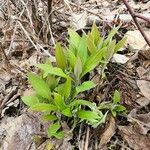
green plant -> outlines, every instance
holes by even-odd
[[[116,90],[114,93],[114,95],[112,99],[114,101],[110,102],[104,102],[100,104],[98,108],[101,110],[110,110],[113,116],[116,117],[117,114],[126,113],[126,108],[120,104],[120,95],[119,91]]]
[[[36,111],[43,112],[43,117],[41,118],[47,121],[51,121],[52,123],[48,130],[48,136],[51,137],[62,138],[64,135],[61,124],[62,118],[70,119],[73,126],[75,127],[78,122],[84,121],[91,126],[96,127],[102,123],[104,123],[109,109],[115,117],[116,113],[120,109],[124,107],[119,104],[118,92],[115,92],[113,100],[113,103],[107,104],[102,107],[102,105],[98,106],[94,103],[80,98],[80,94],[84,92],[89,91],[97,86],[91,81],[86,81],[82,78],[88,73],[92,73],[90,72],[100,64],[104,69],[110,60],[114,53],[118,51],[121,46],[123,45],[124,39],[117,43],[113,40],[113,36],[117,33],[118,27],[113,29],[107,37],[108,38],[102,38],[99,33],[97,26],[94,23],[92,29],[87,35],[84,34],[81,36],[71,29],[68,30],[69,36],[68,43],[69,43],[68,47],[64,48],[58,43],[56,45],[56,66],[54,66],[50,63],[40,64],[35,65],[42,71],[40,76],[33,73],[28,73],[28,80],[31,84],[35,92],[33,96],[26,96],[22,97],[23,102],[30,107],[31,111]],[[102,110],[106,109],[106,111]]]

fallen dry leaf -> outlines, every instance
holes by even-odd
[[[114,54],[112,59],[112,63],[113,62],[124,64],[130,59],[124,55],[118,54]]]
[[[150,148],[150,138],[146,136],[141,134],[131,126],[118,126],[120,132],[123,138],[129,145],[129,146],[135,150],[149,150]]]
[[[150,102],[150,100],[145,97],[141,97],[137,99],[136,98],[136,103],[140,104],[139,105],[143,107],[147,106]]]
[[[128,118],[131,122],[135,122],[134,123],[135,130],[139,131],[137,132],[144,135],[148,134],[147,133],[150,129],[150,113],[140,114],[137,113],[137,109],[134,109],[129,113]]]
[[[144,96],[150,100],[150,81],[142,80],[136,80],[137,84],[137,85]]]
[[[75,28],[77,30],[84,28],[86,26],[87,18],[87,14],[85,10],[83,13],[79,14],[72,13],[71,16],[71,23],[74,29]]]
[[[138,74],[139,78],[145,80],[149,80],[150,82],[150,67],[146,69],[143,67],[139,66],[136,70],[136,71]]]
[[[133,31],[129,31],[125,34],[125,38],[126,36],[127,38],[125,45],[128,46],[133,50],[142,50],[147,44],[144,39],[140,32],[141,31],[135,30]],[[149,33],[150,31],[145,31],[145,32],[150,39],[150,34]]]
[[[0,123],[0,128],[6,131],[7,134],[6,134],[2,144],[2,149],[5,150],[24,150],[29,146],[30,146],[33,141],[32,137],[34,133],[40,131],[40,122],[36,116],[29,116],[25,114],[24,114],[20,116],[15,118],[14,117],[10,117],[5,120],[6,119],[3,119],[1,125]]]
[[[110,140],[113,135],[114,135],[116,130],[116,126],[115,119],[111,116],[107,127],[106,128],[106,129],[102,135],[101,135],[100,139],[100,143],[99,147],[100,149],[104,147]]]

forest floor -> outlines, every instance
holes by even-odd
[[[86,150],[94,150],[98,149],[103,150],[150,150],[150,48],[137,28],[125,6],[122,1],[114,0],[85,0],[67,1],[53,0],[52,10],[47,9],[47,0],[15,0],[5,1],[1,0],[0,3],[0,86],[0,150],[48,150],[52,149],[65,150],[71,150],[75,149]],[[120,91],[121,95],[121,104],[127,108],[127,116],[118,116],[114,118],[110,115],[107,119],[106,123],[95,129],[89,126],[83,124],[72,133],[66,136],[63,140],[51,139],[47,138],[46,133],[47,124],[40,120],[40,113],[29,112],[28,109],[21,100],[21,96],[25,95],[29,95],[33,92],[27,81],[27,73],[31,71],[36,71],[34,64],[43,62],[47,58],[54,62],[54,46],[57,40],[62,43],[67,43],[67,29],[71,27],[76,29],[80,33],[89,31],[94,20],[95,21],[102,35],[106,35],[114,26],[118,26],[121,22],[121,26],[115,38],[119,40],[126,35],[127,40],[124,46],[108,65],[107,68],[108,76],[100,86],[100,90],[98,94],[93,96],[98,100],[103,101],[108,100],[110,96],[116,89]],[[143,14],[150,18],[150,0],[128,0],[130,6],[138,13]],[[150,38],[150,23],[140,19],[138,21],[146,35]],[[64,127],[67,132],[70,129],[64,121]],[[49,16],[47,11],[52,11]]]

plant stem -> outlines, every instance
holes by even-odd
[[[141,33],[143,37],[149,46],[150,48],[150,41],[145,33],[142,28],[139,24],[137,18],[136,19],[137,15],[136,13],[135,15],[135,13],[128,3],[127,0],[122,0],[128,10],[132,17],[134,22],[136,25],[138,29]],[[139,19],[141,16],[139,18],[139,16],[138,14]],[[143,20],[143,17],[142,18]]]

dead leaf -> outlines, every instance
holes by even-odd
[[[137,109],[133,109],[128,115],[128,119],[131,120],[129,121],[134,123],[134,127],[136,131],[137,129],[137,132],[141,134],[146,135],[147,133],[150,129],[150,113],[143,114],[139,114],[137,113]]]
[[[150,148],[150,138],[146,136],[141,134],[131,126],[118,126],[120,132],[125,141],[129,144],[129,146],[135,150],[149,150]]]
[[[118,54],[114,54],[112,59],[112,63],[113,62],[124,64],[130,59],[124,55]]]
[[[139,77],[141,78],[139,79],[148,80],[150,81],[150,68],[146,69],[145,68],[140,66],[140,67],[137,68],[136,71],[137,72]]]
[[[136,102],[137,103],[141,106],[143,107],[147,106],[150,102],[150,100],[145,97],[141,97],[137,99]]]
[[[25,114],[24,114],[20,116],[15,118],[11,117],[10,117],[6,119],[7,120],[3,119],[1,125],[0,123],[0,128],[1,128],[8,132],[7,133],[5,139],[3,140],[2,147],[3,150],[21,150],[25,149],[33,142],[32,135],[38,131],[40,131],[40,122],[37,116],[29,116]]]
[[[126,36],[127,38],[125,45],[130,47],[132,50],[137,50],[135,51],[140,50],[141,50],[146,46],[144,45],[148,45],[147,44],[144,39],[139,30],[135,30],[133,31],[129,31],[125,34],[125,38]],[[150,34],[149,33],[150,31],[145,31],[146,35],[150,38]]]
[[[102,148],[110,141],[111,137],[115,134],[116,129],[116,125],[115,120],[111,115],[107,128],[106,126],[106,129],[102,135],[101,136],[100,143],[99,147]]]
[[[77,30],[81,29],[85,27],[87,22],[87,13],[85,10],[83,13],[79,14],[72,13],[71,16],[71,23],[74,29],[75,28]]]
[[[144,96],[150,100],[150,81],[142,80],[136,80],[137,84],[137,85]]]

